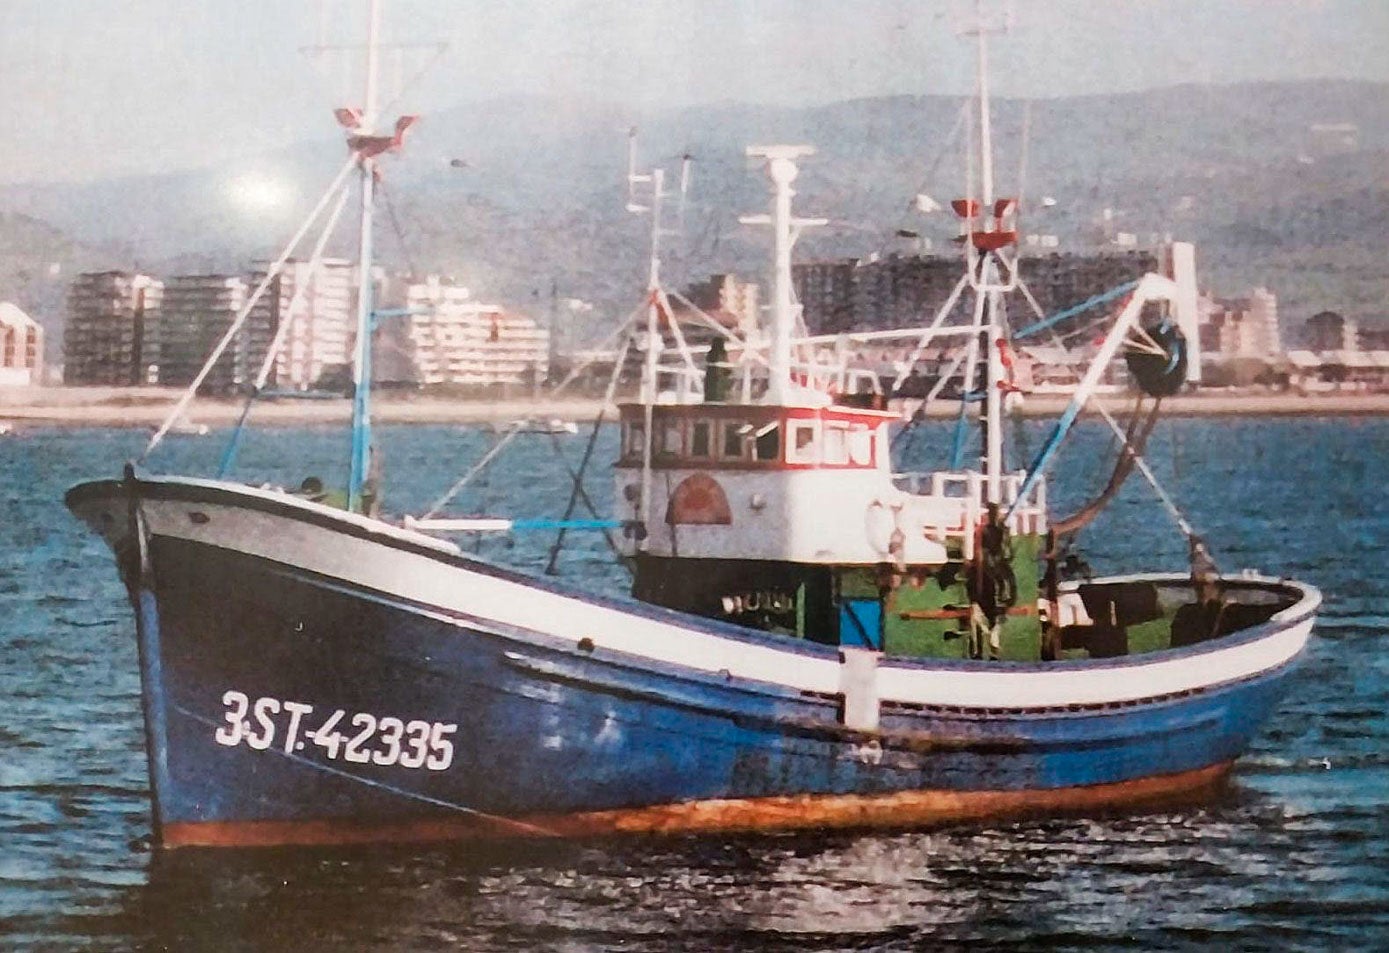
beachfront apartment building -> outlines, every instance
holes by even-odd
[[[1283,346],[1278,317],[1277,296],[1267,289],[1259,287],[1240,297],[1218,297],[1203,293],[1198,298],[1198,321],[1201,349],[1207,359],[1252,358],[1267,360],[1283,356]]]
[[[793,265],[793,282],[808,330],[814,334],[924,326],[946,302],[961,279],[963,266],[961,255],[893,255],[811,262]],[[1053,314],[1161,268],[1156,250],[1136,248],[1127,250],[1088,253],[1056,252],[1023,255],[1020,259],[1020,273],[1029,291],[1045,314]]]
[[[925,327],[950,298],[962,278],[962,257],[958,254],[900,255],[793,264],[793,280],[807,328],[813,334],[840,334],[848,332]],[[1022,280],[1044,315],[1053,315],[1111,291],[1150,272],[1162,270],[1157,248],[1131,248],[1120,251],[1071,252],[1063,251],[1028,252],[1018,260]],[[1078,379],[1076,357],[1060,347],[1029,348],[1016,366],[1041,388],[1071,384]],[[902,341],[891,344],[856,346],[852,357],[855,366],[878,375],[886,386],[894,382],[912,353],[916,341]],[[904,393],[920,396],[928,391],[948,362],[932,359],[933,350],[902,385]],[[1087,349],[1075,337],[1098,312],[1087,310],[1056,326],[1056,332],[1082,353]],[[1126,376],[1122,362],[1107,368],[1103,384],[1120,387]],[[1031,313],[1016,316],[1019,325],[1034,319]]]
[[[29,386],[42,384],[43,328],[16,305],[10,302],[0,302],[0,386]]]
[[[70,286],[63,344],[66,384],[120,386],[151,384],[188,386],[265,275],[263,268],[248,275],[228,274],[184,275],[163,279],[120,270],[80,274]],[[254,305],[243,326],[203,386],[205,392],[241,391],[253,384],[282,323],[289,321],[282,347],[267,380],[268,385],[303,390],[314,388],[325,375],[339,375],[352,362],[356,269],[346,260],[326,259],[314,273],[307,262],[290,260]]]
[[[406,285],[402,296],[407,314],[383,322],[378,332],[376,380],[430,387],[445,386],[487,392],[515,390],[544,380],[549,374],[550,332],[532,319],[474,299],[468,289],[433,277]]]
[[[705,280],[692,283],[685,288],[679,297],[672,301],[672,310],[679,316],[687,311],[686,302],[713,318],[722,326],[737,330],[740,335],[751,336],[760,325],[760,286],[754,281],[744,281],[732,274],[720,273],[712,275]],[[682,321],[682,332],[685,324],[698,324],[687,318]]]
[[[79,274],[69,289],[63,343],[65,385],[129,386],[153,382],[157,375],[159,348],[155,328],[162,304],[163,282],[148,275],[121,271],[104,271]]]
[[[341,379],[352,362],[355,333],[355,300],[356,268],[347,260],[324,258],[315,269],[308,261],[288,260],[253,308],[248,320],[257,330],[253,333],[265,339],[251,348],[263,357],[277,333],[283,338],[267,383],[281,389],[304,391],[318,388],[323,381]],[[249,275],[248,284],[254,289],[266,277],[264,268]],[[252,379],[259,371],[259,365],[251,371]]]
[[[1330,311],[1322,311],[1313,316],[1304,323],[1301,344],[1307,349],[1313,352],[1326,352],[1357,349],[1361,344],[1358,323],[1352,318],[1347,318],[1336,312]],[[1373,348],[1378,342],[1374,342],[1369,346]]]
[[[247,301],[249,290],[247,280],[239,275],[205,274],[172,277],[165,283],[162,307],[156,323],[159,352],[157,383],[185,387],[192,383]],[[204,393],[230,393],[248,386],[264,358],[273,330],[265,324],[265,318],[262,314],[257,321],[248,319],[209,372],[200,391]]]

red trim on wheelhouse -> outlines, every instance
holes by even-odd
[[[652,419],[655,441],[652,448],[653,469],[761,470],[876,470],[886,455],[884,423],[897,419],[897,414],[837,406],[799,407],[700,403],[681,405],[659,405],[653,408]],[[621,407],[622,446],[617,468],[641,468],[646,409],[638,404]]]

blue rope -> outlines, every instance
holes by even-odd
[[[234,464],[241,436],[255,400],[259,393],[253,390],[247,399],[222,456],[217,475],[217,479],[225,479],[229,474]]]
[[[537,518],[513,520],[510,527],[514,530],[544,530],[555,529],[578,530],[613,529],[622,527],[622,522],[617,520],[592,519],[566,520]]]
[[[956,470],[962,469],[967,435],[966,413],[969,401],[962,398],[960,402],[959,411],[954,431],[951,469]]]
[[[1048,318],[1017,331],[1013,335],[1014,341],[1029,337],[1098,305],[1102,304],[1121,296],[1136,288],[1140,282],[1134,280],[1120,285],[1110,290],[1093,296],[1070,308],[1064,310]]]
[[[1082,409],[1082,405],[1073,402],[1066,410],[1056,424],[1052,432],[1027,471],[1024,482],[1006,516],[1010,517],[1039,481],[1046,467],[1058,449]]]

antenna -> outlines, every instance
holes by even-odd
[[[677,218],[679,230],[683,233],[689,188],[691,179],[691,164],[694,158],[691,153],[685,152],[681,158],[681,164],[679,194],[679,202],[677,210]]]
[[[973,23],[960,31],[960,35],[975,37],[977,48],[978,133],[980,185],[980,198],[974,196],[973,130],[968,138],[970,155],[967,162],[966,197],[951,204],[962,221],[962,233],[959,240],[963,243],[969,284],[977,291],[1012,291],[1018,282],[1016,239],[1019,203],[1016,197],[996,198],[994,177],[991,102],[989,83],[988,35],[1007,33],[1011,20],[1007,15],[990,21],[984,17],[983,0],[975,0],[975,18]],[[1003,274],[1001,278],[996,275],[1000,268]]]
[[[637,128],[634,124],[628,130],[627,161],[627,211],[636,212],[646,211],[647,207],[636,204],[636,185],[652,181],[650,175],[638,175],[636,171]]]
[[[790,396],[790,374],[792,339],[798,313],[792,299],[791,251],[803,227],[827,225],[828,219],[797,219],[791,214],[792,185],[798,174],[797,159],[814,154],[814,148],[806,145],[771,145],[747,147],[747,157],[764,159],[766,171],[772,183],[771,214],[739,217],[742,224],[772,225],[774,235],[773,298],[767,403],[784,405]]]
[[[626,211],[636,214],[650,213],[652,217],[650,249],[651,253],[650,292],[659,289],[660,257],[660,238],[677,233],[662,227],[663,201],[673,195],[665,190],[666,172],[659,167],[647,172],[637,172],[636,157],[637,126],[628,128],[628,146]],[[683,230],[685,211],[691,177],[692,154],[687,152],[682,155],[678,190],[677,221],[679,230]]]
[[[382,64],[369,62],[384,52],[390,54],[389,70],[393,80],[383,90],[386,101],[379,105],[379,113],[390,112],[448,51],[449,45],[445,42],[382,43],[377,37],[376,42],[332,42],[329,26],[333,22],[346,19],[336,12],[330,13],[328,2],[321,0],[318,6],[318,21],[313,44],[299,47],[299,52],[308,58],[319,75],[323,90],[336,102],[355,101],[362,92],[357,86],[361,79],[355,68],[360,65],[363,74],[379,73]],[[368,61],[359,64],[360,57]]]

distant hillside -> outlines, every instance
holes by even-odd
[[[51,361],[61,360],[61,339],[62,315],[67,287],[72,276],[88,268],[103,267],[108,253],[79,243],[51,224],[25,215],[0,212],[0,300],[12,301],[46,328],[46,360]]]
[[[764,238],[737,224],[737,215],[764,208],[767,187],[742,156],[746,144],[774,141],[811,142],[820,153],[803,164],[797,208],[833,219],[832,226],[806,236],[798,253],[812,258],[909,249],[894,233],[905,226],[944,241],[956,228],[951,218],[908,211],[910,197],[923,190],[942,202],[963,193],[960,98],[898,96],[797,109],[726,103],[641,115],[610,105],[529,98],[467,106],[426,117],[402,160],[389,160],[385,193],[395,217],[383,216],[382,251],[392,263],[455,274],[481,294],[538,314],[546,309],[551,291],[596,302],[604,322],[635,301],[644,282],[646,224],[624,211],[625,127],[638,124],[643,165],[691,152],[697,159],[683,236],[670,238],[667,273],[674,282],[725,269],[758,275],[765,265]],[[1130,94],[995,104],[1000,191],[1018,190],[1025,118],[1029,129],[1024,197],[1054,196],[1055,207],[1026,215],[1026,230],[1055,233],[1076,248],[1102,239],[1105,230],[1195,239],[1205,283],[1231,295],[1259,282],[1278,292],[1286,328],[1327,307],[1374,324],[1389,314],[1389,288],[1378,246],[1389,211],[1389,86],[1348,80],[1179,87]],[[226,197],[228,184],[242,169],[218,167],[196,172],[74,186],[14,187],[0,190],[0,243],[25,245],[10,235],[25,214],[108,251],[105,266],[189,269],[233,267],[273,253],[293,223],[239,213]],[[307,209],[341,160],[343,147],[326,138],[265,159],[256,168],[296,183],[299,203]]]

